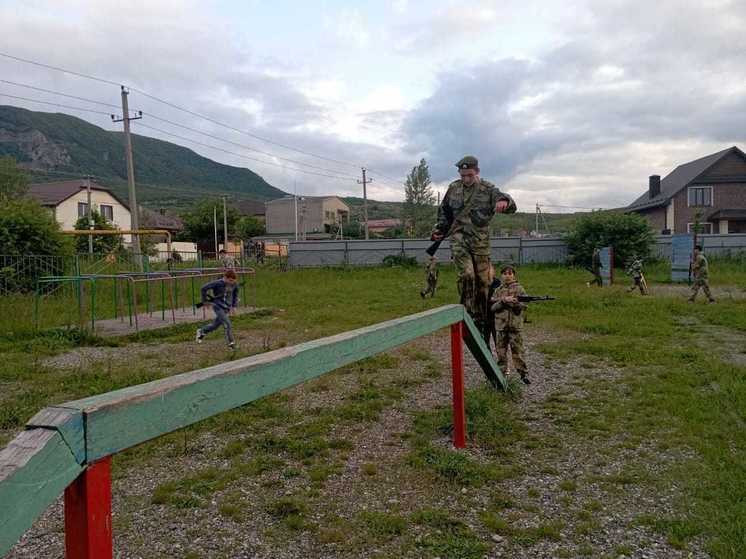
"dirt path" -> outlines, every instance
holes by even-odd
[[[488,456],[472,445],[464,454],[476,462],[497,461],[519,473],[478,487],[438,481],[410,464],[414,415],[450,402],[450,356],[446,332],[429,336],[392,353],[381,367],[334,373],[312,383],[286,391],[280,403],[287,416],[265,421],[266,428],[248,424],[246,433],[237,436],[212,428],[188,436],[188,451],[184,454],[181,434],[175,434],[123,462],[114,483],[114,521],[116,556],[122,558],[180,557],[293,558],[394,557],[462,557],[560,558],[564,557],[707,558],[695,541],[685,550],[676,549],[638,519],[670,513],[677,488],[646,484],[644,478],[688,457],[685,453],[659,450],[651,440],[632,445],[604,436],[579,437],[569,421],[574,406],[586,396],[588,383],[614,381],[623,372],[578,361],[564,363],[550,362],[535,346],[555,339],[547,332],[534,329],[528,332],[528,359],[533,382],[513,401],[519,418],[527,428],[527,435],[498,457]],[[275,441],[291,432],[295,421],[307,424],[323,410],[348,410],[366,389],[390,394],[379,414],[372,418],[321,425],[322,436],[337,445],[318,455],[304,458],[285,456],[262,471],[247,474],[201,496],[201,505],[153,504],[153,495],[164,482],[199,478],[203,485],[211,483],[205,472],[222,471],[238,461],[250,465],[263,456],[256,451],[258,441]],[[62,557],[62,512],[60,502],[50,508],[9,555],[9,559]],[[441,511],[458,521],[460,526],[453,548],[426,547],[425,541],[449,541],[441,528],[423,525],[411,520],[423,509]],[[298,524],[270,512],[287,499],[301,502]],[[467,352],[467,384],[472,387],[485,383],[483,375]],[[444,449],[450,447],[448,436],[435,433],[432,444]],[[227,455],[226,446],[238,439],[243,443],[236,458]],[[314,439],[310,430],[297,444]],[[501,521],[485,522],[486,512]],[[397,528],[397,517],[407,524]]]

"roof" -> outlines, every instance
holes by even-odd
[[[140,213],[142,220],[142,225],[148,228],[159,229],[166,229],[172,231],[179,231],[183,229],[183,222],[179,217],[160,213],[140,206]]]
[[[29,184],[29,194],[36,199],[44,206],[56,206],[67,199],[81,191],[86,189],[87,185],[85,179],[76,179],[78,180],[59,181]],[[107,188],[91,180],[91,189],[94,190],[107,192],[123,206],[129,211],[129,206],[117,196]]]
[[[231,204],[236,208],[240,214],[254,216],[266,214],[266,209],[265,202],[253,200],[241,200]]]
[[[651,200],[648,189],[625,209],[625,211],[636,211],[654,208],[665,204],[676,194],[717,163],[726,156],[732,153],[738,153],[746,159],[746,155],[738,147],[734,146],[724,150],[678,166],[672,172],[662,179],[660,193]]]

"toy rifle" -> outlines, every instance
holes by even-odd
[[[206,300],[198,303],[194,306],[198,309],[201,308],[207,303],[211,303],[214,301],[214,297],[210,295],[207,295]]]

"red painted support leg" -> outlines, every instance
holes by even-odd
[[[464,322],[459,322],[451,325],[451,353],[452,373],[453,395],[453,443],[455,448],[466,448],[466,427],[464,385],[463,344],[463,334]]]
[[[90,465],[75,481],[66,488],[64,496],[65,536],[66,559],[113,559],[111,516],[111,456]]]

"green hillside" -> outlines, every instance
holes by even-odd
[[[122,133],[109,131],[67,114],[36,112],[9,106],[0,106],[0,155],[10,155],[26,166],[52,171],[93,175],[119,193],[126,196],[126,170]],[[135,174],[138,185],[138,201],[150,206],[177,207],[189,205],[195,200],[206,196],[225,194],[238,198],[264,200],[282,197],[285,193],[266,182],[263,178],[249,169],[221,164],[199,155],[190,149],[171,143],[133,134],[133,149],[135,161]],[[60,180],[61,175],[50,174],[46,177],[35,172],[34,179]]]

